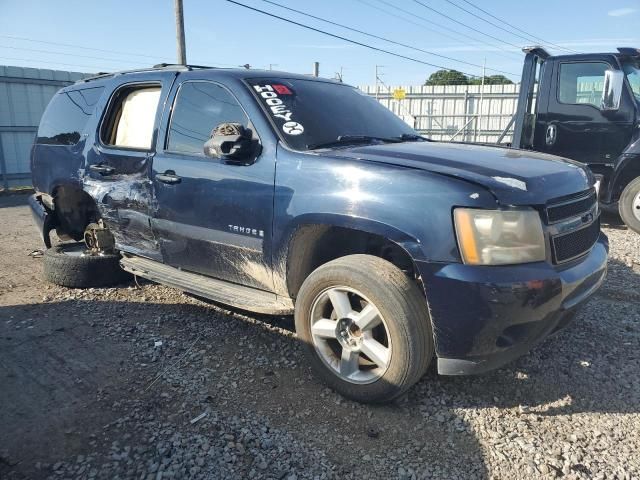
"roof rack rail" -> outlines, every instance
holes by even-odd
[[[199,65],[187,64],[180,64],[164,63],[160,63],[155,65],[154,64],[153,68],[178,68],[182,67],[188,70],[197,69],[209,69],[214,68],[216,67]]]
[[[189,65],[165,63],[162,63],[151,66],[153,67],[142,68],[112,72],[99,72],[96,74],[78,81],[75,83],[83,83],[118,75],[132,73],[137,73],[158,70],[179,70],[190,71],[196,69],[212,69],[216,67],[197,65]]]

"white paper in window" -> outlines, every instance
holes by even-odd
[[[127,96],[122,105],[122,113],[117,128],[115,145],[124,147],[142,149],[150,149],[151,145],[156,113],[161,90],[158,86],[157,88],[147,88],[133,91]]]

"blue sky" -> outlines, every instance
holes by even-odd
[[[501,19],[543,40],[581,52],[610,51],[619,46],[640,47],[640,0],[540,0],[533,2],[508,0],[420,0],[424,5],[480,31],[483,35],[443,17],[413,0],[330,0],[318,1],[272,0],[278,3],[418,48],[477,65],[472,66],[384,42],[301,16],[260,0],[238,0],[242,3],[365,43],[424,61],[478,75],[485,60],[488,74],[496,73],[493,69],[511,73],[510,78],[518,79],[523,55],[516,47],[534,43],[484,22],[482,18],[508,29],[507,25],[474,9],[476,5]],[[48,1],[40,0],[0,0],[0,64],[92,72],[141,67],[164,61],[176,61],[173,0]],[[356,85],[373,84],[375,65],[381,65],[382,80],[391,85],[420,85],[436,68],[374,51],[267,17],[221,0],[184,0],[187,53],[189,63],[223,66],[251,65],[256,68],[269,68],[310,74],[314,61],[320,61],[320,76],[332,77],[342,69],[344,81]],[[473,15],[463,11],[454,4],[469,10]],[[536,8],[525,9],[527,2]]]

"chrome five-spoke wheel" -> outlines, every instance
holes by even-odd
[[[353,288],[342,286],[328,288],[321,292],[314,300],[311,311],[311,332],[314,346],[323,362],[341,378],[351,383],[372,383],[383,376],[389,365],[392,353],[391,339],[385,321],[378,308],[360,292]]]
[[[295,298],[295,315],[296,333],[303,346],[311,367],[329,386],[350,399],[370,403],[382,403],[392,401],[417,382],[426,371],[434,353],[430,319],[425,297],[416,280],[387,260],[367,254],[354,254],[332,260],[320,266],[307,276]]]

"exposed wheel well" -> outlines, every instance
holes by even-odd
[[[287,258],[287,288],[291,298],[295,298],[302,284],[309,274],[322,265],[337,258],[353,254],[367,254],[382,258],[392,263],[412,277],[417,278],[417,272],[414,262],[406,251],[397,244],[382,236],[358,230],[341,227],[322,225],[309,225],[301,228],[296,232],[290,243]]]
[[[91,196],[84,191],[77,188],[62,186],[55,189],[53,193],[53,201],[56,220],[54,226],[59,237],[63,239],[72,239],[77,241],[82,240],[86,226],[91,223],[95,223],[100,217],[100,215],[94,200]]]

